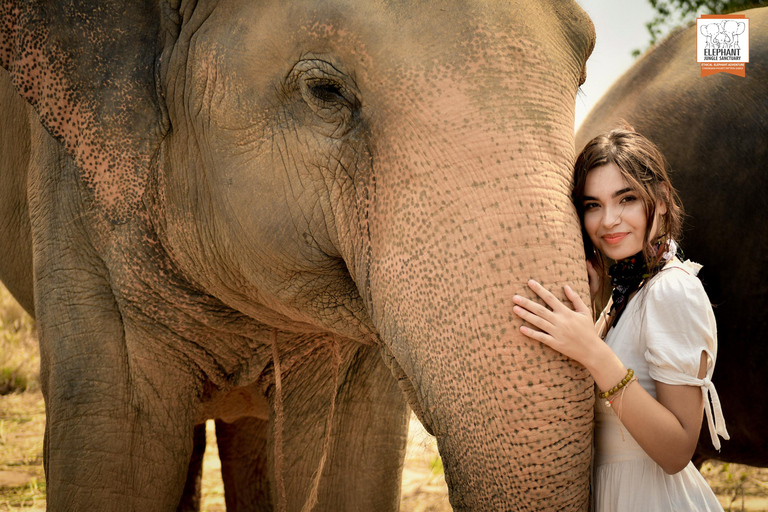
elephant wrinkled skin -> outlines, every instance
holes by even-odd
[[[229,510],[300,510],[316,496],[318,511],[397,510],[409,405],[438,441],[454,510],[584,510],[587,505],[593,389],[585,370],[519,335],[510,300],[534,276],[553,290],[568,282],[587,294],[580,229],[569,198],[575,97],[594,38],[591,22],[574,2],[291,2],[232,0],[37,3],[1,0],[0,54],[2,93],[2,240],[17,240],[0,265],[0,278],[36,317],[41,346],[41,378],[46,405],[45,463],[49,510],[165,511],[194,506],[200,453],[192,448],[205,418],[216,419]]]
[[[695,458],[699,462],[710,458],[768,468],[768,446],[765,442],[765,421],[768,417],[768,403],[764,397],[766,378],[764,362],[768,357],[768,346],[762,342],[768,327],[768,278],[764,270],[768,264],[768,239],[765,235],[768,206],[765,195],[768,188],[768,148],[764,140],[768,128],[768,7],[743,12],[750,20],[750,58],[744,78],[721,73],[702,78],[695,59],[696,27],[672,35],[643,57],[607,92],[581,126],[577,135],[577,147],[582,147],[590,138],[624,120],[657,144],[667,159],[673,172],[671,178],[678,190],[687,214],[682,243],[687,256],[703,265],[700,275],[713,306],[718,328],[719,352],[713,380],[717,387],[731,440],[723,442],[720,453],[713,448],[707,429],[703,427]]]

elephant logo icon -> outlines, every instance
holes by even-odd
[[[743,16],[733,15],[727,16],[705,15],[697,20],[697,62],[748,62],[748,40],[749,20]]]
[[[697,19],[697,60],[701,65],[703,77],[720,72],[725,72],[745,77],[745,63],[749,62],[749,19],[744,15],[703,15]]]
[[[705,38],[705,49],[739,49],[738,40],[738,35],[743,34],[746,28],[746,23],[733,20],[722,20],[721,22],[704,24],[700,26],[700,32]]]
[[[705,25],[701,25],[700,29],[700,33],[706,37],[706,41],[705,48],[708,49],[713,48],[715,44],[715,39],[720,35],[720,31],[721,27],[719,23],[710,23]]]
[[[739,49],[738,40],[738,36],[744,33],[746,29],[746,22],[738,22],[735,20],[723,20],[720,28],[722,33],[726,35],[729,39],[730,48],[735,49]]]

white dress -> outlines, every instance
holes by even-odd
[[[617,325],[607,332],[605,341],[628,369],[633,369],[640,385],[655,398],[656,392],[654,381],[676,385],[692,385],[701,387],[710,431],[714,445],[719,449],[718,434],[728,440],[717,394],[711,381],[717,350],[715,319],[707,296],[700,281],[695,277],[700,265],[673,259],[630,300]],[[600,512],[702,512],[723,510],[711,489],[692,462],[679,473],[669,475],[645,453],[624,427],[620,428],[616,413],[605,405],[605,401],[598,398],[596,402],[595,455],[593,470],[593,510]],[[708,355],[707,378],[697,379],[702,351]],[[597,324],[598,332],[604,327],[609,304]]]

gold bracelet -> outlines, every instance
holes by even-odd
[[[607,398],[612,395],[615,394],[630,382],[634,375],[634,371],[630,368],[628,371],[626,376],[615,386],[608,391],[599,393],[599,397],[602,399]]]

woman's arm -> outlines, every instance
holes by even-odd
[[[686,467],[694,453],[699,436],[704,409],[701,388],[692,386],[672,385],[656,382],[656,399],[639,385],[631,385],[623,392],[617,393],[613,399],[611,406],[617,414],[621,414],[620,420],[627,430],[649,456],[668,474],[677,473]],[[601,390],[608,390],[623,378],[627,370],[607,345],[603,344],[609,354],[608,358],[618,360],[617,371],[618,377],[612,381],[604,377],[600,380],[595,378]],[[702,353],[699,378],[704,378],[706,371],[706,354]],[[588,368],[593,375],[605,373],[600,368],[601,363],[597,360],[596,367]]]
[[[615,395],[611,407],[621,415],[621,422],[647,454],[668,473],[673,474],[683,469],[693,455],[701,426],[704,405],[700,388],[692,386],[679,386],[656,383],[658,401],[638,385],[631,385],[625,390]],[[540,330],[536,330],[523,326],[520,332],[533,339],[539,341],[584,365],[592,375],[600,390],[609,390],[626,376],[627,368],[595,332],[589,309],[570,287],[565,287],[566,297],[574,304],[574,311],[564,305],[550,292],[534,281],[529,281],[530,288],[550,306],[551,310],[526,298],[516,295],[513,300],[517,305],[513,311],[524,320]],[[702,353],[699,377],[704,377],[706,370],[706,354]]]

